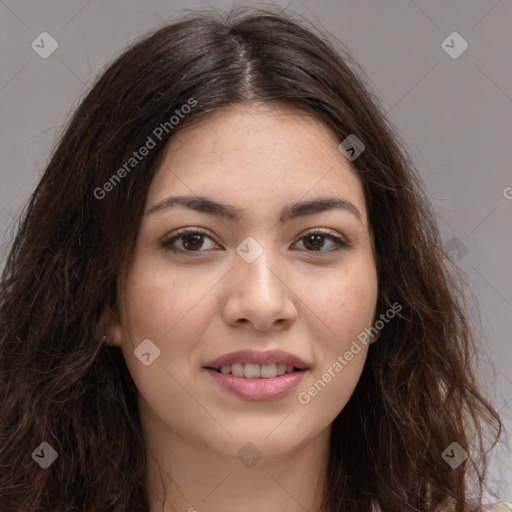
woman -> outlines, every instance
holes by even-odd
[[[73,115],[24,214],[3,273],[1,291],[1,511],[243,510],[399,511],[482,510],[487,438],[499,439],[501,419],[478,388],[471,365],[474,342],[460,283],[444,252],[435,219],[417,175],[361,79],[320,34],[280,12],[234,10],[224,19],[205,13],[165,26],[137,42],[108,67]]]

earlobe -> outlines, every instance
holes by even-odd
[[[118,333],[114,333],[115,327],[111,327],[113,328],[109,328],[108,332],[104,335],[104,342],[108,345],[114,346],[121,347],[121,343],[120,338],[117,334]]]
[[[116,311],[111,309],[112,308],[107,307],[103,313],[99,325],[100,332],[101,334],[102,342],[108,345],[120,347],[121,345],[121,330],[118,316]]]
[[[372,337],[370,342],[371,344],[375,342],[380,338],[381,334],[380,330],[376,335]]]

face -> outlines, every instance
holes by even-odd
[[[141,420],[146,431],[221,454],[233,454],[250,441],[263,453],[276,454],[288,452],[328,432],[332,421],[346,405],[361,375],[369,346],[356,337],[373,325],[377,296],[376,268],[362,185],[338,147],[339,142],[322,123],[295,111],[256,106],[232,108],[176,134],[166,149],[165,158],[150,187],[131,266],[127,269],[119,296],[117,312],[108,327],[108,342],[120,347],[138,391]],[[166,198],[189,195],[196,203],[172,203]],[[334,199],[337,203],[319,203],[319,199]]]

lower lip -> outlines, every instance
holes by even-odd
[[[239,397],[248,400],[268,400],[278,398],[286,394],[299,384],[305,372],[304,370],[291,372],[274,378],[254,378],[254,379],[237,377],[231,374],[223,374],[212,369],[206,369],[209,374],[224,388]]]

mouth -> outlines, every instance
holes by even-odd
[[[273,400],[282,397],[287,394],[300,383],[305,374],[309,369],[308,365],[298,356],[279,350],[260,351],[250,350],[244,350],[224,355],[208,363],[203,367],[219,386],[220,389],[241,399],[255,401]]]

